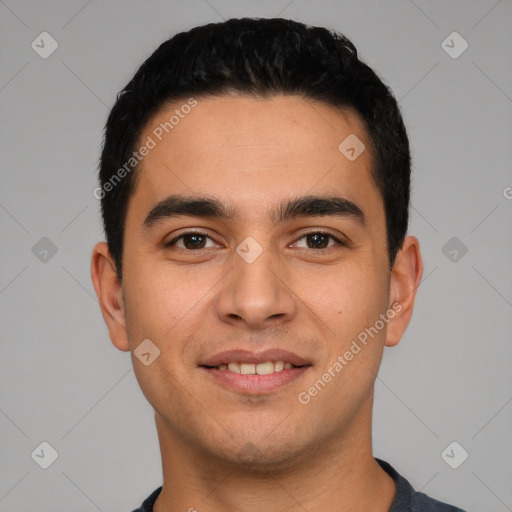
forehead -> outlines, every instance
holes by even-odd
[[[148,122],[139,139],[139,145],[150,139],[154,142],[154,146],[139,164],[135,189],[132,198],[140,216],[162,198],[171,194],[178,194],[216,197],[256,216],[264,207],[277,204],[284,198],[301,195],[338,193],[356,202],[365,200],[364,196],[373,195],[373,202],[381,200],[371,176],[370,142],[360,117],[351,109],[341,110],[323,103],[304,99],[297,96],[277,96],[265,99],[234,95],[216,97],[198,98],[194,108],[183,108],[188,100],[166,105]],[[354,160],[349,160],[338,148],[348,136],[357,138],[366,149]]]

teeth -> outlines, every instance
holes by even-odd
[[[266,375],[288,369],[290,369],[294,366],[291,363],[282,361],[267,361],[259,364],[230,362],[229,364],[220,364],[217,368],[222,371],[228,370],[235,373],[247,375]]]
[[[284,362],[282,361],[277,361],[275,362],[274,363],[274,371],[279,372],[277,371],[282,371],[284,368]]]
[[[255,374],[255,364],[241,363],[240,366],[240,373],[245,375],[254,374]]]
[[[232,362],[228,364],[228,367],[229,371],[236,373],[241,373],[241,369],[239,364],[235,362]]]
[[[266,363],[261,363],[257,365],[256,366],[256,373],[259,375],[265,375],[270,374],[274,372],[274,363],[270,362],[264,362]]]

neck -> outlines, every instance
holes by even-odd
[[[154,512],[196,511],[201,512],[224,512],[228,510],[242,510],[246,512],[275,512],[285,510],[292,512],[318,512],[333,509],[333,503],[339,512],[355,512],[363,509],[378,512],[388,512],[395,493],[394,481],[375,461],[372,453],[371,432],[371,402],[342,435],[302,453],[282,466],[256,470],[248,465],[240,467],[193,448],[174,435],[159,415],[155,415],[162,456],[163,480],[162,490],[154,505]]]

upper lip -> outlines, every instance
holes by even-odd
[[[246,350],[236,350],[224,351],[217,354],[204,360],[200,364],[200,366],[207,366],[214,367],[232,362],[256,364],[272,361],[280,361],[289,362],[295,366],[301,366],[310,365],[310,363],[292,352],[275,348],[256,353]]]

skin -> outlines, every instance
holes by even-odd
[[[393,482],[372,456],[371,419],[374,385],[384,347],[398,344],[410,320],[423,266],[417,238],[407,236],[390,272],[389,267],[383,200],[371,177],[370,143],[363,125],[356,113],[294,96],[278,96],[268,99],[226,95],[212,98],[198,98],[198,105],[142,160],[126,217],[122,286],[116,276],[114,264],[104,241],[94,247],[91,274],[112,343],[121,351],[131,351],[135,374],[144,394],[154,408],[162,458],[164,485],[153,510],[160,512],[196,509],[200,512],[227,511],[322,511],[335,509],[339,511],[388,511],[396,490]],[[257,352],[276,347],[292,351],[312,364],[298,379],[270,393],[253,396],[224,388],[198,367],[200,361],[221,351],[239,348]],[[367,219],[364,227],[351,216],[306,216],[275,224],[268,213],[275,205],[298,195],[338,195],[358,204]],[[171,194],[215,197],[238,211],[238,216],[227,220],[183,216],[168,218],[146,231],[141,225],[154,204]],[[374,324],[396,302],[402,310],[305,406],[296,397],[315,383],[361,332]],[[198,230],[208,233],[203,250],[187,249],[182,238],[175,247],[163,245],[184,232]],[[146,367],[132,353],[143,339],[149,339],[161,350],[159,358]],[[355,134],[367,148],[355,161],[349,161],[337,147],[350,134]],[[250,265],[236,253],[237,246],[249,235],[264,249],[261,255]],[[141,133],[142,142],[177,106],[163,107]],[[325,232],[348,243],[345,247],[328,238],[322,251],[304,235]]]

